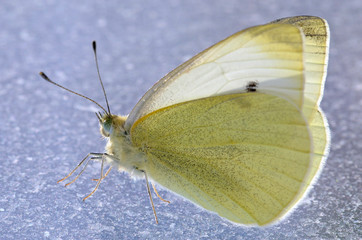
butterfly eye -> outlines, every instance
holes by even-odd
[[[101,130],[101,134],[106,137],[109,137],[112,132],[113,129],[112,124],[112,119],[109,117],[104,117],[100,119]]]

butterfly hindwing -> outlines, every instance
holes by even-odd
[[[312,145],[307,124],[300,111],[294,104],[287,100],[271,95],[252,92],[250,93],[225,95],[201,99],[178,104],[155,111],[137,121],[132,128],[131,133],[133,144],[143,150],[147,157],[146,170],[152,179],[165,187],[218,214],[232,221],[245,224],[253,224],[264,225],[282,217],[284,209],[292,202],[301,190],[311,163],[312,155]]]

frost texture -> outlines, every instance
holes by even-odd
[[[188,0],[127,2],[113,1],[101,2],[93,0],[85,2],[47,1],[34,1],[17,0],[3,2],[0,7],[0,53],[0,100],[0,239],[356,239],[361,238],[361,194],[362,110],[362,88],[359,82],[362,78],[359,42],[362,32],[358,23],[362,21],[361,16],[357,10],[362,8],[361,0],[353,0],[341,6],[337,0],[320,0],[317,5],[303,1],[295,2],[275,1],[271,4],[249,1],[194,1]],[[67,188],[55,183],[70,171],[88,152],[101,152],[105,143],[100,138],[97,121],[90,103],[46,83],[36,73],[44,71],[54,80],[103,103],[102,93],[98,82],[91,49],[91,40],[97,40],[100,67],[113,112],[127,114],[146,90],[166,73],[189,57],[231,34],[247,27],[271,21],[277,18],[312,13],[327,19],[331,26],[331,49],[329,71],[322,105],[331,126],[332,137],[331,152],[321,176],[303,204],[284,221],[277,225],[263,229],[237,226],[199,208],[179,197],[163,189],[158,192],[172,203],[167,205],[154,198],[160,224],[155,224],[144,181],[132,181],[127,175],[112,171],[92,197],[82,203],[82,198],[90,192],[96,183],[90,179],[99,177],[100,164],[92,162],[82,177],[75,183]]]

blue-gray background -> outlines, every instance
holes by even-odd
[[[361,190],[362,118],[362,37],[362,2],[358,0],[341,1],[333,0],[282,1],[278,0],[252,1],[195,1],[191,0],[151,1],[59,1],[55,0],[41,1],[2,0],[0,6],[0,239],[345,239],[357,239],[361,237]],[[166,73],[203,49],[244,28],[269,22],[278,18],[297,15],[316,15],[328,20],[331,30],[330,66],[322,106],[329,120],[332,136],[330,155],[318,182],[303,203],[285,221],[268,228],[246,228],[234,225],[165,190],[160,191],[162,196],[172,202],[168,206],[155,198],[155,204],[160,222],[159,226],[155,224],[144,181],[133,181],[127,175],[114,171],[103,181],[99,190],[84,203],[81,199],[90,192],[96,183],[90,179],[99,175],[99,163],[93,163],[76,183],[66,188],[55,182],[70,171],[88,152],[102,152],[105,142],[100,138],[94,105],[47,83],[38,76],[38,71],[44,71],[56,81],[103,103],[103,97],[97,78],[91,45],[91,40],[97,40],[100,66],[105,85],[113,112],[127,114],[146,90]]]

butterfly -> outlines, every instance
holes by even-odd
[[[74,173],[79,166],[86,165],[71,183],[75,181],[85,169],[90,159],[101,161],[101,173],[93,193],[112,167],[125,171],[136,177],[145,177],[152,206],[157,221],[149,181],[160,185],[204,208],[232,222],[249,226],[257,225],[262,226],[278,222],[295,208],[314,183],[323,166],[328,154],[330,139],[328,123],[320,107],[327,70],[329,42],[329,29],[326,20],[311,16],[297,16],[277,20],[270,23],[245,29],[223,40],[198,54],[169,73],[155,84],[139,101],[127,117],[111,113],[103,85],[101,81],[107,104],[107,110],[93,100],[53,82],[41,71],[41,76],[48,81],[95,103],[104,111],[96,113],[99,121],[101,134],[108,139],[105,153],[90,153],[65,179]],[[107,172],[103,173],[105,161],[112,165]],[[95,41],[93,45],[99,75]]]

